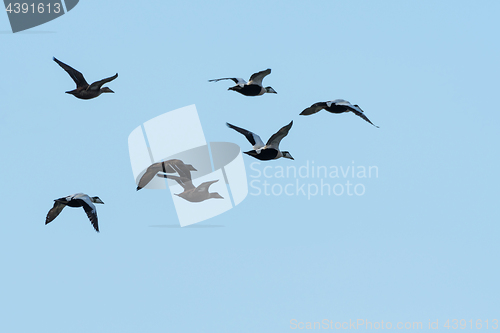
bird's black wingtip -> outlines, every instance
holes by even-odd
[[[137,186],[136,191],[140,191],[138,190],[143,189],[141,187]]]

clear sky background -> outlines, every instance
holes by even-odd
[[[6,12],[0,16],[1,64],[0,139],[2,143],[0,332],[124,332],[290,332],[292,318],[298,322],[366,320],[373,322],[422,322],[426,329],[429,321],[439,320],[440,331],[447,319],[484,320],[499,319],[499,272],[498,155],[500,48],[498,41],[500,3],[496,1],[150,1],[138,2],[82,0],[73,10],[58,19],[24,32],[11,34]],[[237,142],[245,151],[251,147],[243,136],[225,127],[226,121],[257,132],[264,140],[294,119],[293,128],[281,144],[296,160],[281,159],[254,166],[255,170],[269,166],[377,166],[379,177],[322,179],[331,184],[362,183],[366,192],[360,196],[255,195],[254,189],[238,207],[193,227],[179,228],[173,203],[167,191],[135,190],[126,141],[132,130],[151,118],[192,103],[197,106],[207,141]],[[101,233],[95,233],[82,209],[66,209],[49,226],[43,224],[54,199],[78,192],[99,196],[106,204],[97,206]],[[53,56],[81,71],[89,83],[118,73],[120,77],[107,85],[116,92],[85,102],[63,92],[74,89],[73,80],[52,60]],[[250,98],[227,90],[231,81],[208,83],[209,79],[232,76],[248,79],[252,73],[268,68],[273,72],[263,81],[279,93]],[[324,111],[306,118],[298,114],[313,103],[338,98],[360,105],[378,129],[352,114],[333,115]],[[256,174],[250,156],[244,156],[250,182]],[[293,178],[267,180],[282,186],[297,181]],[[300,179],[304,183],[319,183],[321,179]]]

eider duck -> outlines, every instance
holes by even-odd
[[[271,136],[265,146],[260,137],[256,134],[247,130],[241,128],[228,123],[225,124],[230,128],[231,128],[244,135],[247,139],[253,146],[253,150],[244,153],[261,160],[270,160],[277,159],[281,157],[290,159],[295,160],[288,151],[280,151],[279,146],[280,142],[288,133],[293,124],[293,120],[289,124],[283,127],[277,132]]]
[[[141,178],[137,187],[137,191],[145,187],[153,178],[158,172],[171,173],[177,172],[181,177],[186,177],[191,179],[190,171],[197,171],[193,166],[189,164],[184,164],[183,160],[176,159],[172,159],[167,161],[155,163],[148,167],[145,173]]]
[[[241,78],[227,78],[213,79],[208,82],[216,82],[222,80],[233,80],[236,84],[236,86],[228,88],[228,90],[232,90],[240,93],[246,96],[257,96],[262,95],[266,93],[277,93],[271,86],[263,87],[262,82],[263,78],[271,73],[271,69],[267,69],[254,74],[250,77],[250,81],[247,82]]]
[[[217,198],[224,199],[221,195],[216,192],[208,192],[210,185],[219,181],[217,180],[205,182],[196,187],[192,183],[191,178],[174,176],[163,174],[159,174],[156,176],[174,180],[185,189],[183,192],[176,195],[190,202],[201,202],[207,200],[211,198]]]
[[[90,85],[87,83],[83,75],[78,71],[66,64],[53,57],[53,60],[57,63],[67,72],[77,85],[76,89],[70,91],[66,91],[66,93],[71,94],[80,99],[91,99],[97,97],[103,93],[115,93],[110,88],[106,87],[101,88],[102,85],[115,79],[119,76],[117,73],[113,76],[93,83]]]
[[[90,197],[86,194],[81,193],[77,193],[72,195],[61,198],[54,200],[55,202],[52,208],[47,214],[45,224],[47,224],[54,220],[61,212],[65,206],[76,207],[82,207],[86,213],[91,223],[96,231],[99,232],[97,213],[96,206],[95,208],[94,203],[104,204],[100,198],[96,196],[94,197]]]
[[[316,103],[309,107],[303,110],[299,115],[310,115],[318,112],[323,109],[329,112],[334,113],[342,113],[351,111],[352,112],[374,126],[378,128],[380,127],[375,125],[364,115],[364,112],[358,105],[353,105],[349,102],[345,100],[341,99],[336,99],[336,100],[325,102],[320,102]]]

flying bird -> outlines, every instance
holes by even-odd
[[[137,187],[137,191],[145,187],[154,177],[158,172],[169,173],[173,173],[177,172],[181,177],[185,177],[191,179],[190,171],[197,171],[193,166],[189,164],[184,164],[183,160],[175,159],[171,159],[171,160],[155,163],[148,167],[146,171],[139,181],[139,183]]]
[[[267,69],[254,74],[250,77],[250,81],[248,82],[241,78],[227,78],[213,79],[208,82],[216,82],[222,80],[232,80],[237,84],[234,86],[227,89],[232,90],[240,93],[246,96],[257,96],[262,95],[266,93],[277,93],[271,86],[263,87],[262,82],[263,78],[271,73],[271,69]]]
[[[349,102],[345,100],[341,99],[336,99],[336,100],[325,102],[321,102],[315,103],[301,112],[300,115],[310,115],[318,112],[323,109],[331,113],[337,113],[352,112],[374,126],[378,128],[380,127],[375,125],[364,115],[364,111],[357,105],[353,105]]]
[[[225,124],[230,128],[231,128],[244,135],[247,139],[253,146],[253,150],[244,153],[256,158],[260,160],[270,160],[277,159],[281,157],[290,159],[295,160],[288,151],[279,151],[279,145],[281,141],[288,133],[293,124],[293,120],[289,124],[283,127],[277,132],[271,136],[265,146],[261,139],[258,135],[252,132],[242,128],[233,125],[228,123]]]
[[[61,212],[65,206],[73,207],[82,207],[86,213],[91,223],[96,231],[99,232],[97,213],[94,203],[104,204],[100,198],[96,196],[94,197],[90,197],[86,194],[80,193],[75,194],[71,195],[65,197],[54,200],[55,202],[52,208],[47,214],[45,224],[47,224],[54,220]]]
[[[66,64],[53,57],[53,60],[63,68],[67,72],[77,85],[76,89],[70,91],[66,91],[66,93],[71,94],[80,99],[91,99],[97,97],[103,93],[115,93],[110,88],[106,87],[101,88],[104,84],[113,80],[118,77],[117,72],[114,76],[97,81],[89,85],[84,78],[83,74]]]
[[[184,191],[176,195],[190,202],[201,202],[207,200],[211,198],[215,198],[224,199],[219,193],[215,192],[209,192],[209,187],[214,183],[219,181],[217,180],[205,182],[196,187],[193,184],[191,179],[186,177],[182,177],[174,176],[163,174],[159,174],[156,176],[174,180],[183,187]]]

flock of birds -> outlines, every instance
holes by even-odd
[[[253,146],[253,150],[244,153],[260,160],[270,160],[282,158],[294,159],[288,151],[280,151],[279,146],[282,139],[287,135],[293,124],[293,120],[287,125],[282,127],[279,131],[272,135],[265,145],[260,137],[256,134],[250,131],[234,125],[226,123],[229,128],[231,128],[244,135]],[[267,69],[253,74],[247,82],[241,78],[224,78],[209,80],[209,82],[216,82],[222,80],[231,80],[235,82],[235,86],[228,88],[228,90],[232,90],[247,96],[259,96],[268,93],[277,93],[271,86],[264,87],[262,83],[263,79],[271,73],[271,69]],[[300,115],[310,115],[318,112],[323,109],[332,113],[339,113],[352,112],[374,126],[378,127],[371,122],[364,114],[364,111],[357,105],[353,105],[347,101],[342,99],[338,99],[331,101],[315,103],[301,112]]]
[[[224,198],[216,192],[209,193],[209,187],[218,180],[205,182],[196,187],[192,184],[191,171],[198,171],[190,164],[185,164],[183,161],[176,159],[155,163],[148,168],[139,181],[137,191],[143,188],[156,176],[174,180],[185,190],[176,195],[190,202],[199,202],[213,198]],[[257,159],[265,161],[282,158],[294,159],[288,151],[280,151],[279,145],[283,138],[287,136],[293,124],[292,120],[288,125],[284,126],[269,138],[265,145],[258,135],[250,131],[234,125],[226,123],[228,127],[244,135],[251,144],[253,149],[244,153]],[[49,223],[55,219],[66,206],[83,208],[95,230],[99,232],[97,213],[94,203],[105,204],[98,196],[92,197],[82,193],[78,193],[54,200],[54,205],[47,214],[45,224]],[[90,99],[98,97],[103,93],[114,93],[111,89],[103,85],[116,79],[118,74],[95,82],[89,85],[81,72],[55,58],[52,59],[67,72],[76,84],[76,89],[65,92],[81,99]],[[253,74],[248,82],[240,78],[222,78],[209,80],[209,82],[215,82],[223,80],[233,80],[236,85],[227,89],[240,93],[245,96],[260,96],[266,93],[277,93],[271,86],[264,87],[262,83],[263,79],[272,72],[270,68]],[[314,103],[299,114],[305,116],[317,113],[322,110],[337,114],[351,112],[378,128],[364,115],[364,111],[357,105],[353,105],[344,99],[336,99],[331,101]],[[176,172],[178,176],[167,174]]]

